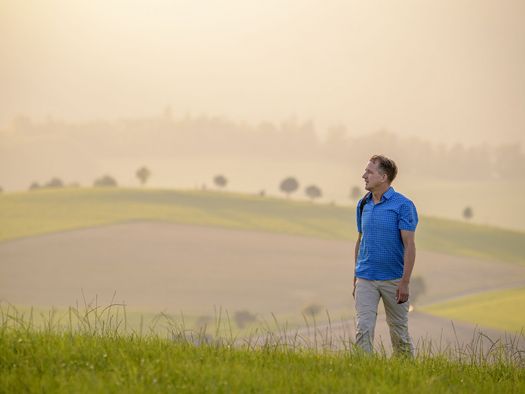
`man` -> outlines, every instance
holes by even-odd
[[[359,233],[355,248],[355,257],[354,294],[357,316],[356,345],[366,352],[371,353],[379,301],[382,297],[394,353],[413,356],[414,348],[408,332],[409,284],[415,261],[415,232],[418,221],[417,211],[413,203],[403,195],[395,191],[391,185],[397,174],[397,167],[393,160],[381,155],[373,155],[370,160],[362,177],[365,181],[365,189],[369,192],[357,204],[357,227]]]

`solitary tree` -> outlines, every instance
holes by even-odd
[[[135,175],[139,180],[142,185],[144,185],[148,180],[151,175],[151,172],[147,167],[143,166],[137,170]]]
[[[218,175],[214,177],[213,180],[216,186],[220,188],[224,188],[227,184],[228,180],[222,175]]]
[[[38,182],[32,182],[29,188],[29,190],[36,190],[40,188],[41,187]]]
[[[312,201],[316,199],[316,198],[320,198],[322,196],[322,192],[320,188],[314,185],[310,185],[305,189],[305,193],[308,197],[312,199]]]
[[[473,216],[473,211],[471,207],[469,206],[467,206],[463,211],[463,217],[467,220],[471,219]]]
[[[361,188],[360,188],[357,186],[353,186],[350,191],[350,198],[355,201],[358,201],[361,195]]]
[[[115,187],[118,185],[117,184],[116,180],[112,177],[108,175],[106,175],[96,179],[94,182],[94,186],[97,187]]]
[[[293,177],[288,177],[281,182],[280,186],[280,190],[286,194],[288,199],[290,193],[294,192],[298,189],[299,185],[298,181]]]

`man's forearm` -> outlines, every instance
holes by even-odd
[[[412,273],[415,262],[416,251],[414,242],[408,244],[405,248],[404,257],[404,270],[403,274],[402,281],[408,283],[410,282],[410,278]]]
[[[354,285],[355,283],[356,278],[355,275],[355,269],[357,265],[357,261],[359,252],[360,240],[361,237],[359,235],[357,242],[356,240],[355,249],[355,256],[354,265]]]
[[[354,261],[355,265],[354,263],[355,268],[357,266],[357,262],[358,258],[360,245],[361,239],[361,235],[359,232],[358,238],[355,245]]]

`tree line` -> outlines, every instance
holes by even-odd
[[[80,183],[74,182],[66,184],[60,177],[53,177],[48,181],[41,184],[35,181],[30,184],[29,189],[31,191],[42,189],[54,189],[68,187],[79,187]],[[299,190],[300,186],[299,181],[294,176],[288,176],[279,183],[279,190],[284,193],[287,199],[294,193]],[[114,177],[106,174],[95,179],[93,183],[93,187],[118,187],[118,182]],[[322,189],[318,186],[313,184],[305,187],[304,190],[305,195],[313,202],[323,196]],[[141,185],[145,186],[152,174],[151,170],[145,166],[141,166],[135,172],[135,176]],[[218,189],[223,189],[228,185],[228,180],[223,174],[218,174],[213,177],[213,182]],[[350,188],[348,197],[356,202],[361,198],[363,193],[361,187],[355,185]],[[463,219],[470,220],[474,215],[472,207],[466,206],[462,212]],[[262,197],[266,196],[266,191],[263,189],[259,191],[258,195]],[[3,190],[0,186],[0,194]]]
[[[28,118],[17,118],[5,132],[0,134],[0,141],[5,140],[12,147],[29,142],[33,136],[40,146],[59,147],[64,150],[81,147],[83,152],[91,157],[162,157],[206,155],[219,155],[247,160],[253,157],[268,157],[287,160],[304,160],[339,164],[349,168],[362,167],[371,153],[384,153],[396,158],[406,175],[420,175],[430,179],[454,180],[525,179],[525,155],[519,142],[493,146],[473,141],[471,146],[437,144],[418,138],[405,138],[384,130],[358,136],[354,135],[343,125],[332,126],[323,132],[324,138],[319,137],[313,122],[292,119],[278,123],[264,122],[254,125],[232,121],[221,117],[185,115],[175,119],[169,110],[162,115],[150,118],[90,122],[73,124],[54,120],[35,124]]]
[[[81,185],[76,182],[66,183],[60,178],[55,176],[48,181],[41,184],[35,181],[30,184],[29,189],[31,191],[41,189],[52,189],[68,187],[78,187]],[[288,197],[299,189],[299,183],[295,177],[287,177],[280,182],[279,189]],[[95,179],[93,183],[93,187],[118,187],[118,182],[112,175],[104,175]],[[150,178],[152,174],[151,170],[145,166],[136,169],[135,176],[143,187]],[[305,187],[304,194],[312,200],[314,200],[322,197],[322,189],[316,185],[310,185]],[[213,177],[213,182],[217,188],[223,189],[228,185],[228,180],[224,175],[220,174]],[[360,190],[356,185],[351,194],[352,198],[357,198],[356,190]],[[258,194],[263,197],[267,194],[263,188]],[[3,190],[0,187],[0,192]]]
[[[54,189],[68,187],[80,187],[80,183],[74,182],[66,183],[61,178],[54,176],[48,182],[41,183],[34,181],[31,183],[28,190],[32,191],[40,189]],[[279,190],[288,198],[294,193],[298,191],[300,187],[299,182],[296,177],[288,176],[279,183]],[[96,178],[93,182],[93,187],[118,187],[118,181],[112,176],[107,174]],[[303,188],[305,195],[312,201],[321,198],[323,195],[322,189],[314,183]],[[136,170],[135,175],[141,185],[145,186],[152,174],[151,170],[147,166],[142,166]],[[225,189],[229,181],[223,174],[218,174],[213,177],[213,183],[219,189]],[[357,186],[353,186],[350,191],[349,196],[352,199],[357,201],[361,196],[361,189]],[[263,198],[267,192],[262,188],[257,194]],[[0,192],[3,190],[0,187]]]

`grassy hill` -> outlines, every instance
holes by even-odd
[[[342,239],[355,240],[355,208],[240,194],[205,191],[159,190],[118,188],[114,189],[85,189],[81,188],[2,194],[0,198],[0,241],[74,229],[132,221],[152,220],[250,230],[268,231],[330,239]],[[430,217],[421,216],[416,239],[418,248],[451,254],[521,263],[525,263],[525,233]]]
[[[517,310],[525,311],[525,288],[500,291],[492,291],[477,295],[465,297],[456,300],[423,307],[422,311],[430,313],[434,315],[456,320],[469,322],[484,327],[491,327],[503,330],[519,332],[523,330],[524,324],[524,317],[522,313],[516,313]]]

